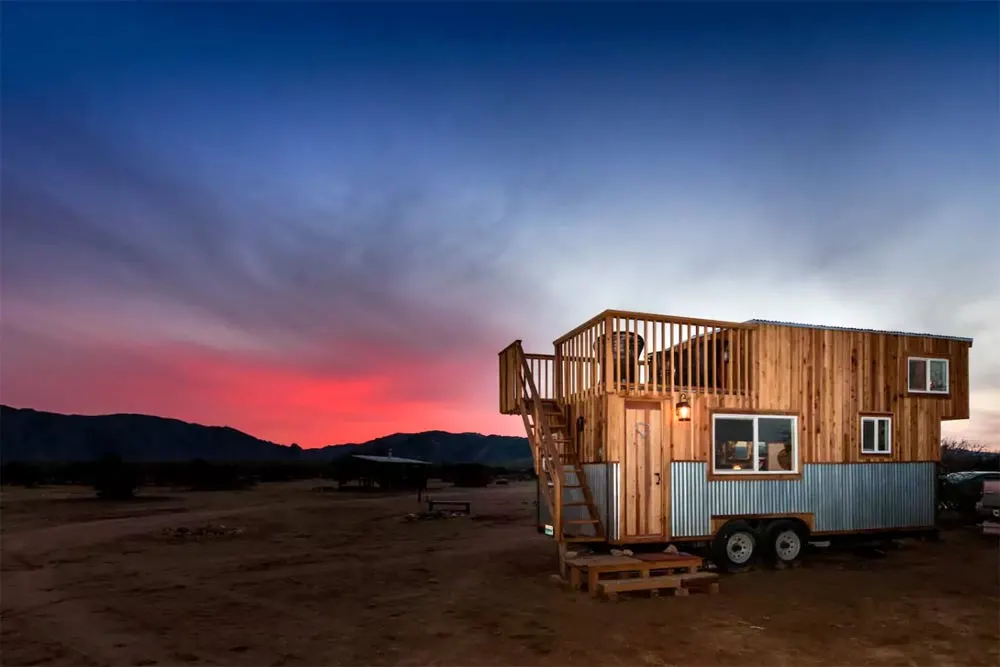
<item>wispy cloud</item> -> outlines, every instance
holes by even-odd
[[[0,211],[0,322],[4,359],[0,372],[4,401],[65,410],[140,410],[233,425],[278,440],[317,444],[421,426],[518,432],[518,422],[496,416],[496,351],[516,337],[541,352],[560,334],[607,307],[733,319],[764,318],[973,336],[973,418],[946,429],[996,443],[1000,414],[1000,202],[994,185],[1000,177],[999,65],[995,7],[805,8],[770,23],[731,7],[722,18],[688,5],[640,6],[612,15],[595,6],[569,14],[508,6],[436,16],[417,40],[405,18],[365,15],[360,6],[256,7],[235,20],[209,5],[93,11],[19,8],[5,14]],[[899,19],[859,32],[868,12]]]

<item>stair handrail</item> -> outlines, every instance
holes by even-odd
[[[547,422],[541,418],[542,415],[540,406],[541,402],[541,397],[533,380],[533,376],[520,342],[518,342],[517,347],[518,357],[520,361],[523,377],[528,386],[529,393],[532,403],[532,411],[535,418],[537,427],[540,427],[543,437],[543,444],[548,451],[548,456],[558,457],[558,453],[554,448],[552,434]]]
[[[558,539],[562,540],[561,523],[562,482],[561,465],[548,424],[543,418],[541,410],[541,398],[534,382],[532,373],[520,341],[515,341],[516,354],[520,362],[522,381],[527,384],[528,393],[532,403],[535,431],[540,434],[542,465],[546,466],[553,483],[552,513],[553,515],[554,531]],[[529,397],[521,396],[522,402]]]

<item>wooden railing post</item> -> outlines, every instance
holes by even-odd
[[[613,323],[613,316],[609,314],[604,317],[605,326],[604,355],[603,361],[604,369],[603,369],[605,389],[605,393],[613,393],[614,389],[614,364],[612,360],[612,345]]]
[[[565,398],[564,391],[564,366],[563,359],[562,344],[554,344],[554,359],[553,363],[554,381],[554,398],[561,401]]]

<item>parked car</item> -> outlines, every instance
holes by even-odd
[[[983,489],[981,498],[976,505],[978,514],[983,520],[983,533],[990,535],[1000,535],[1000,479],[986,479],[983,483]]]
[[[963,471],[946,474],[940,477],[938,498],[940,510],[949,510],[956,511],[965,517],[972,518],[978,518],[977,504],[984,494],[984,483],[988,481],[996,482],[1000,481],[1000,471]]]

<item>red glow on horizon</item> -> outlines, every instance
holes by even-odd
[[[174,418],[206,425],[227,425],[259,438],[283,444],[296,443],[305,448],[365,441],[394,433],[434,430],[523,436],[521,420],[498,414],[495,400],[484,400],[496,384],[494,375],[483,375],[484,368],[431,368],[417,360],[375,369],[363,376],[345,377],[319,376],[195,346],[164,345],[153,348],[71,350],[34,348],[5,357],[3,402],[11,406],[75,414],[137,413]],[[438,378],[439,386],[428,386],[428,378]],[[453,386],[456,377],[461,379],[461,386]]]

